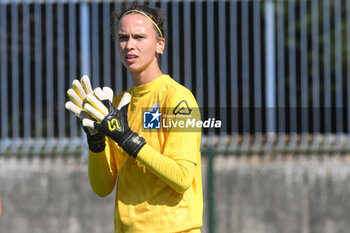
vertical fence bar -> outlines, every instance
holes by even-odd
[[[335,46],[335,96],[336,118],[336,130],[337,134],[343,134],[343,87],[342,80],[343,82],[342,65],[342,1],[334,1],[334,16],[335,42],[334,40]],[[341,140],[337,140],[338,144]]]
[[[79,33],[77,27],[77,11],[76,2],[72,1],[68,3],[68,35],[69,41],[68,39],[69,52],[68,50],[69,58],[69,64],[68,62],[69,70],[69,88],[72,87],[72,81],[78,77],[78,70],[77,63],[78,57],[77,53],[78,49],[77,44],[77,36]],[[68,153],[74,153],[81,144],[81,138],[78,137],[78,130],[81,130],[80,126],[77,123],[77,119],[73,114],[69,114],[70,120],[70,141],[68,149]]]
[[[195,31],[195,35],[196,41],[195,45],[196,63],[196,86],[197,88],[196,93],[196,97],[199,107],[202,108],[204,107],[204,103],[203,101],[204,97],[204,93],[203,88],[204,90],[203,77],[204,77],[203,70],[203,41],[201,38],[203,37],[202,14],[202,2],[198,1],[195,1],[195,25],[196,23]]]
[[[254,1],[253,4],[253,22],[254,28],[253,26],[254,36],[254,44],[253,46],[254,52],[254,99],[255,107],[260,108],[262,107],[262,100],[261,85],[262,87],[261,78],[261,64],[262,60],[261,55],[261,24],[260,19],[261,15],[260,14],[261,9],[260,4],[262,3],[258,1]],[[261,130],[261,118],[256,118],[255,121],[256,127]]]
[[[227,121],[226,112],[225,108],[227,108],[227,94],[226,90],[227,86],[227,68],[226,59],[227,61],[226,52],[226,46],[227,48],[226,39],[226,20],[225,1],[219,1],[218,4],[218,9],[219,15],[218,13],[219,21],[218,19],[219,26],[218,24],[219,30],[219,53],[218,57],[219,61],[219,90],[215,90],[220,92],[219,96],[220,96],[219,100],[220,106],[219,104],[220,110],[220,120],[224,123],[221,129],[220,134],[222,137],[227,131]],[[224,142],[224,140],[221,141]]]
[[[331,133],[332,122],[331,107],[331,69],[330,65],[331,61],[330,59],[331,55],[330,46],[330,7],[329,0],[324,0],[323,3],[323,24],[324,42],[323,46],[324,54],[323,58],[324,76],[324,93],[323,98],[324,104],[324,121],[325,133],[327,134]]]
[[[275,30],[274,14],[275,8],[274,3],[270,0],[266,2],[266,36],[265,41],[266,39],[266,105],[267,109],[266,116],[266,123],[267,127],[266,127],[268,139],[268,145],[266,145],[270,147],[276,132],[275,120],[276,112],[275,114],[276,108],[275,110],[276,102],[275,95],[276,91],[275,68],[275,33],[274,28]]]
[[[308,56],[307,33],[307,21],[308,17],[307,12],[307,1],[300,1],[300,20],[301,18],[300,27],[301,27],[300,34],[300,62],[301,72],[300,76],[301,80],[301,125],[302,141],[302,145],[303,149],[306,149],[309,129],[309,123],[308,125],[309,119],[309,96],[308,73],[308,60],[307,56]]]
[[[18,17],[18,2],[12,2],[11,5],[11,70],[12,92],[12,123],[11,121],[12,138],[16,140],[20,138],[19,131],[19,108],[19,97],[18,93],[19,87],[19,38],[18,31],[19,33],[18,22],[19,22]]]
[[[128,89],[132,87],[133,85],[133,79],[131,73],[132,72],[127,71],[126,87],[126,89]],[[132,6],[132,2],[126,1],[126,7],[128,8]]]
[[[116,68],[115,78],[116,82],[115,83],[115,89],[116,93],[121,93],[123,90],[123,85],[122,80],[123,82],[122,69],[123,69],[120,56],[119,57],[119,52],[118,47],[116,42],[115,45],[115,49],[114,53],[115,59],[115,70]],[[121,2],[117,2],[116,5],[116,9],[119,9],[121,6]]]
[[[23,148],[23,152],[27,153],[30,146],[29,142],[31,138],[31,132],[32,128],[31,123],[31,77],[31,70],[30,66],[31,60],[30,43],[31,45],[30,36],[30,21],[29,2],[25,2],[23,5],[23,35],[23,92],[24,114],[24,138],[25,142]]]
[[[297,116],[298,109],[297,108],[297,85],[296,51],[297,42],[296,41],[296,25],[295,21],[296,19],[295,15],[296,7],[296,1],[292,0],[288,2],[288,41],[290,41],[288,51],[288,55],[289,59],[288,63],[289,73],[288,71],[289,91],[289,107],[290,111],[289,130],[291,135],[291,139],[290,146],[291,150],[295,149],[296,144],[296,140],[297,128],[299,122]]]
[[[167,49],[168,46],[166,44],[166,47],[163,53],[163,55],[161,55],[161,69],[163,73],[169,73],[168,68],[168,52],[167,52],[169,48]],[[161,8],[166,15],[168,15],[168,5],[167,7],[168,1],[164,0],[162,0],[160,4],[161,4]],[[168,28],[168,22],[166,22],[166,28]]]
[[[312,9],[311,14],[312,18],[311,22],[312,42],[312,103],[313,107],[312,128],[313,134],[320,134],[320,71],[319,64],[320,60],[319,53],[319,29],[318,31],[319,23],[319,17],[318,13],[319,9],[319,0],[312,0]],[[314,142],[314,146],[316,146],[316,142]]]
[[[253,4],[253,37],[254,43],[253,47],[254,53],[254,111],[255,141],[254,150],[257,151],[262,141],[262,137],[261,139],[262,133],[262,100],[263,96],[262,94],[261,65],[262,61],[261,52],[261,46],[262,42],[261,37],[261,19],[260,21],[261,13],[260,15],[261,7],[261,1],[254,1]]]
[[[66,125],[65,116],[65,111],[64,107],[65,99],[64,93],[65,95],[65,69],[66,71],[65,64],[65,41],[64,42],[65,34],[64,26],[65,22],[64,11],[64,6],[62,2],[58,2],[57,5],[57,75],[58,79],[57,86],[57,101],[58,107],[57,105],[58,115],[58,136],[60,140],[63,140],[65,136],[65,123]],[[64,147],[62,145],[59,149]]]
[[[230,63],[230,67],[231,87],[230,85],[231,93],[231,116],[232,120],[231,131],[233,136],[231,141],[230,150],[235,150],[237,147],[237,141],[234,137],[238,137],[238,126],[240,119],[239,120],[238,109],[238,58],[237,53],[238,49],[237,40],[237,12],[237,1],[231,1],[230,4],[230,57],[231,55]]]
[[[89,9],[90,11],[89,4],[86,2],[81,2],[79,6],[80,6],[80,31],[81,29],[80,38],[80,43],[81,49],[80,47],[81,53],[81,71],[82,75],[87,75],[90,77],[91,70],[90,69],[90,54],[91,56],[90,47],[90,14]]]
[[[0,92],[1,98],[1,122],[8,122],[8,85],[8,63],[7,56],[8,58],[7,50],[8,48],[7,43],[8,37],[7,32],[8,34],[7,27],[7,4],[1,2],[0,7],[0,27],[1,31],[0,36],[0,68],[1,90],[1,94]],[[1,124],[1,136],[2,140],[7,140],[9,136],[9,131],[8,124]],[[5,147],[2,149],[6,150],[5,145],[2,145]]]
[[[250,92],[249,87],[250,77],[249,54],[249,25],[248,20],[249,22],[248,13],[248,2],[246,1],[242,1],[241,4],[242,8],[241,9],[241,20],[242,36],[241,41],[242,39],[242,58],[241,56],[242,64],[242,95],[243,117],[243,133],[249,132],[249,125],[250,119],[249,121],[250,116],[248,111],[245,110],[248,109],[250,105]]]
[[[285,144],[286,128],[286,108],[285,79],[285,29],[284,25],[285,13],[284,7],[285,3],[284,1],[279,1],[276,3],[277,11],[277,18],[276,22],[277,26],[277,31],[278,31],[276,40],[277,46],[277,60],[276,58],[277,66],[277,81],[278,79],[277,86],[277,110],[278,116],[277,114],[278,130],[278,146],[277,146],[279,150],[283,149]]]
[[[87,75],[91,78],[90,61],[91,52],[90,49],[90,11],[89,13],[90,8],[88,3],[86,2],[81,2],[79,6],[80,6],[80,26],[81,34],[80,32],[81,60],[81,72],[83,75]],[[83,155],[85,158],[88,156],[88,152],[86,144],[84,144]],[[85,136],[86,137],[84,133],[82,133],[82,140],[86,141],[85,140]]]
[[[42,133],[43,129],[42,128],[43,116],[42,111],[43,111],[41,107],[43,103],[42,98],[42,66],[43,68],[42,61],[42,32],[41,28],[42,24],[42,19],[41,12],[42,10],[41,3],[34,3],[35,20],[34,35],[35,56],[34,54],[35,60],[35,113],[35,117],[36,121],[35,126],[35,136],[38,138],[42,138]],[[36,151],[40,150],[36,145]]]
[[[179,3],[178,1],[175,1],[171,2],[172,7],[172,11],[170,15],[172,16],[172,26],[171,24],[172,30],[172,52],[173,60],[172,69],[173,75],[172,73],[172,78],[178,82],[180,82],[180,55],[179,51],[180,45],[180,33],[179,26],[180,28],[179,21]]]
[[[128,89],[132,87],[133,85],[133,79],[131,73],[132,72],[127,71],[126,87],[126,89]],[[126,6],[127,8],[131,7],[133,3],[130,1],[131,2],[127,1],[126,2]]]
[[[69,87],[71,87],[71,84],[74,79],[77,78],[77,57],[76,28],[76,3],[72,2],[69,2],[68,9],[68,19],[70,23],[68,25],[68,35],[69,41],[68,39],[69,52],[68,50],[69,56],[69,81],[70,79]],[[72,114],[70,114],[70,135],[71,139],[77,137],[77,124],[76,117]],[[73,148],[70,149],[73,150]]]
[[[45,38],[46,44],[46,52],[45,56],[46,66],[46,72],[45,76],[46,84],[45,88],[46,92],[46,120],[47,124],[45,129],[47,133],[47,137],[51,139],[54,137],[54,121],[53,110],[54,104],[53,95],[54,91],[53,86],[54,88],[53,65],[53,7],[51,2],[47,2],[45,6],[45,23],[46,27],[45,28],[46,34]]]
[[[99,42],[99,37],[100,39],[99,30],[99,9],[98,2],[96,1],[92,1],[91,6],[91,19],[92,17],[91,24],[91,34],[89,35],[91,38],[92,47],[91,56],[92,74],[91,78],[93,88],[100,86],[100,69]]]
[[[241,1],[241,20],[242,36],[241,34],[242,48],[241,56],[242,64],[242,77],[241,75],[242,83],[242,105],[243,109],[242,110],[243,114],[242,115],[243,135],[242,150],[245,151],[248,149],[250,138],[250,129],[251,131],[250,122],[250,94],[251,96],[250,87],[250,58],[249,54],[250,50],[249,45],[249,14],[248,1]]]
[[[209,117],[211,117],[215,116],[215,110],[214,112],[215,102],[215,76],[216,78],[215,71],[215,54],[214,49],[215,45],[214,36],[213,36],[215,32],[214,29],[214,4],[212,1],[208,1],[207,4],[207,10],[206,8],[207,16],[207,70],[207,77],[208,89],[207,87],[208,101]],[[212,135],[213,132],[209,131],[209,135],[213,136]]]
[[[183,35],[184,45],[184,74],[185,74],[184,81],[185,79],[184,85],[191,90],[192,88],[192,62],[191,41],[191,37],[192,39],[191,30],[191,26],[192,28],[191,21],[191,9],[190,0],[184,0],[184,8],[183,6],[184,12],[183,16],[184,26],[184,31]],[[183,60],[179,58],[178,58],[174,58],[176,59]]]
[[[8,6],[6,2],[2,2],[0,5],[0,27],[1,31],[0,36],[0,79],[1,83],[0,88],[1,92],[0,97],[1,95],[1,110],[0,117],[1,122],[9,122],[8,95],[9,84],[8,81],[8,59],[7,61],[8,53],[8,47],[7,40],[9,35],[7,28],[7,6]],[[9,126],[7,123],[1,125],[1,135],[0,148],[0,152],[5,152],[9,148],[11,141],[9,138]]]
[[[347,64],[349,64],[350,60],[350,1],[346,1],[346,22],[347,44]],[[347,66],[347,85],[346,87],[348,91],[347,92],[347,115],[348,129],[347,136],[350,137],[350,95],[350,70],[350,66]],[[349,137],[348,140],[349,141],[350,141]],[[349,146],[349,143],[348,144]]]
[[[110,53],[111,49],[110,42],[111,44],[110,37],[111,39],[110,24],[110,14],[111,16],[110,7],[110,3],[108,2],[104,2],[103,5],[103,56],[103,61],[104,85],[111,87],[111,61],[110,63],[111,58],[111,54]]]

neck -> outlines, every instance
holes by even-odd
[[[133,72],[132,74],[134,85],[135,86],[143,85],[148,83],[152,81],[158,77],[162,75],[162,73],[158,65],[157,66],[157,67],[153,69],[150,69],[139,72]]]

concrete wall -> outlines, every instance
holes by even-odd
[[[256,233],[349,233],[350,225],[350,159],[346,156],[342,157],[332,156],[294,156],[254,157],[240,156],[217,156],[214,161],[215,181],[215,232]],[[33,159],[8,159],[0,158],[0,195],[2,199],[2,217],[0,217],[0,233],[104,233],[113,232],[114,193],[106,198],[102,199],[95,195],[89,186],[86,161],[77,160],[47,159],[43,160]],[[203,158],[203,173],[204,195],[206,199],[207,186],[206,182],[207,160]],[[207,219],[208,205],[205,201],[204,225],[202,229],[203,233],[208,232],[208,223]]]
[[[37,159],[32,160],[22,159],[0,159],[0,195],[2,199],[2,216],[0,219],[0,233],[91,233],[104,233],[113,232],[114,193],[103,200],[93,193],[90,187],[87,172],[87,163],[75,160],[47,160],[41,161]]]
[[[215,164],[216,177],[215,178],[216,232],[222,233],[227,232],[246,233],[350,233],[350,161],[348,156],[285,156],[270,157],[217,157]]]

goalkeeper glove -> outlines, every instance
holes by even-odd
[[[70,97],[71,101],[66,102],[65,107],[79,118],[81,123],[85,119],[94,119],[90,115],[85,112],[83,108],[83,104],[86,98],[87,94],[94,94],[101,99],[111,99],[112,101],[113,96],[113,92],[110,88],[104,87],[103,90],[100,88],[96,88],[93,92],[89,78],[86,75],[81,78],[80,83],[77,79],[73,81],[73,90],[71,87],[67,92],[68,96]],[[83,129],[87,136],[87,140],[90,150],[94,152],[100,152],[104,150],[105,146],[105,139],[104,134],[93,128],[88,128],[83,126]]]
[[[83,125],[92,127],[92,123],[95,129],[97,129],[102,132],[116,142],[117,142],[120,147],[130,155],[135,158],[140,150],[146,143],[145,139],[140,135],[132,131],[128,125],[127,114],[128,105],[129,105],[131,97],[129,93],[125,93],[117,109],[111,101],[107,100],[100,101],[92,95],[88,93],[84,106],[84,110],[95,117],[94,118],[98,120],[95,123],[88,119],[83,119]]]

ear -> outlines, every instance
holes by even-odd
[[[162,54],[165,47],[165,39],[163,38],[159,39],[157,42],[156,53],[158,54]]]

